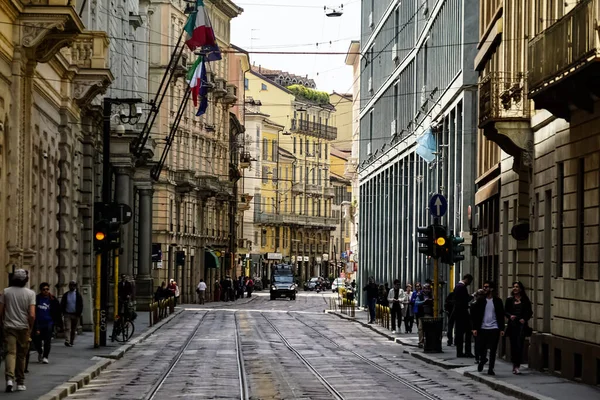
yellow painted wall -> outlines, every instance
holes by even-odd
[[[336,111],[335,111],[333,120],[334,122],[334,126],[338,128],[337,140],[333,142],[334,146],[339,149],[349,151],[352,149],[353,110],[353,104],[352,100],[335,93],[330,96],[330,103],[335,106]]]

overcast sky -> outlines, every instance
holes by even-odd
[[[345,55],[291,55],[269,54],[252,54],[251,50],[275,52],[299,51],[347,52],[351,40],[358,40],[360,33],[360,0],[237,0],[233,1],[245,10],[242,15],[232,20],[232,43],[251,52],[251,63],[271,69],[279,69],[300,75],[308,75],[316,81],[318,89],[329,92],[335,91],[343,93],[350,92],[353,81],[351,67],[345,65]],[[342,17],[332,18],[326,17],[323,7],[327,5],[339,9],[341,3],[345,8]]]

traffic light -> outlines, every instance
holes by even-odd
[[[434,255],[433,253],[434,258],[441,258],[443,259],[446,255],[448,251],[447,234],[446,228],[440,225],[432,225],[433,229]]]
[[[104,220],[100,220],[95,222],[94,227],[94,247],[97,252],[101,252],[108,248],[107,247],[109,233],[109,225],[108,221]]]
[[[115,222],[111,221],[109,224],[108,249],[112,250],[116,249],[120,249],[121,245],[121,222]]]
[[[431,225],[427,227],[418,227],[417,231],[420,236],[418,238],[418,243],[420,244],[418,249],[419,253],[428,256],[433,256],[434,243],[433,242],[433,226]]]
[[[454,236],[451,236],[451,258],[452,264],[457,263],[455,262],[463,261],[465,258],[463,254],[465,248],[462,244],[466,240],[462,237]]]

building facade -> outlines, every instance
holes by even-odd
[[[337,227],[331,211],[334,191],[330,183],[330,159],[329,154],[331,143],[337,138],[337,130],[334,124],[334,108],[329,101],[329,96],[325,93],[316,91],[314,81],[281,71],[268,70],[261,67],[254,67],[247,76],[246,87],[247,98],[260,103],[260,109],[273,122],[284,127],[277,137],[268,138],[260,136],[261,152],[256,158],[261,166],[260,173],[260,179],[267,180],[263,175],[271,173],[278,177],[277,181],[287,181],[292,184],[289,189],[274,188],[276,194],[283,203],[277,208],[279,213],[275,219],[278,225],[290,234],[287,240],[291,241],[290,260],[295,266],[299,281],[304,281],[313,276],[323,274],[325,258],[329,258],[329,247],[331,232]],[[280,153],[274,151],[274,146],[281,149],[287,159],[294,159],[287,178],[284,170],[275,172],[267,165],[270,154],[276,156]],[[288,213],[280,212],[288,200],[290,204]],[[258,201],[255,197],[255,214]]]
[[[351,238],[354,234],[352,195],[352,182],[344,176],[349,161],[350,153],[339,150],[332,145],[330,154],[331,172],[331,183],[335,192],[332,208],[332,213],[333,217],[337,222],[336,230],[332,236],[331,241],[330,269],[326,275],[335,278],[339,277],[342,271],[349,279],[354,272],[354,266],[350,243],[351,243]]]
[[[221,60],[207,63],[208,79],[213,87],[208,96],[208,109],[202,117],[196,117],[197,109],[190,100],[185,109],[159,178],[153,185],[153,253],[163,255],[154,258],[152,276],[157,283],[174,279],[179,283],[183,302],[194,299],[195,287],[201,278],[210,283],[236,273],[234,267],[237,263],[237,249],[231,248],[232,225],[232,202],[237,203],[231,166],[232,147],[237,152],[237,139],[230,136],[230,108],[238,102],[237,83],[228,83],[229,76],[230,44],[230,22],[243,11],[230,1],[204,2],[223,56]],[[152,2],[151,25],[157,28],[150,32],[150,92],[156,92],[175,45],[189,16],[184,13],[186,2]],[[185,74],[197,56],[185,49],[177,68],[153,130],[157,143],[154,161],[158,160],[165,149],[166,141],[159,138],[167,138],[187,88]],[[209,299],[214,285],[209,284]]]
[[[486,166],[479,171],[483,177],[486,169],[494,171],[493,197],[498,216],[495,222],[499,258],[495,268],[503,295],[508,295],[512,282],[519,279],[528,289],[534,312],[532,326],[534,330],[528,350],[529,366],[590,384],[597,384],[600,371],[600,316],[598,312],[600,235],[598,189],[600,172],[597,87],[594,82],[598,72],[598,58],[590,55],[598,52],[597,34],[594,29],[600,4],[597,0],[586,0],[572,3],[555,1],[519,2],[497,0],[481,1],[480,50],[474,63],[480,74],[480,163]]]
[[[362,22],[360,81],[360,151],[359,178],[360,182],[359,263],[361,282],[371,275],[379,282],[390,282],[397,278],[404,284],[433,278],[432,262],[418,252],[417,227],[429,225],[432,221],[427,204],[433,193],[441,193],[448,198],[448,212],[440,222],[456,235],[465,237],[466,260],[456,265],[455,276],[449,276],[449,268],[441,265],[440,282],[456,281],[459,274],[472,271],[467,211],[474,199],[473,191],[476,126],[476,75],[472,67],[477,42],[478,2],[470,0],[424,1],[362,1]],[[417,139],[430,134],[437,144],[429,154],[433,159],[429,163],[416,153],[418,146]],[[447,285],[436,296],[444,299]]]

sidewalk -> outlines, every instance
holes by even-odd
[[[73,392],[78,388],[86,384],[110,364],[121,357],[129,350],[159,329],[163,325],[179,314],[182,310],[177,311],[165,320],[151,328],[148,327],[148,313],[140,312],[135,322],[135,330],[133,338],[127,343],[110,342],[110,334],[112,327],[112,323],[108,324],[107,347],[95,349],[93,346],[94,336],[93,332],[85,332],[76,336],[74,347],[66,347],[63,339],[58,338],[53,340],[48,365],[37,363],[37,353],[33,348],[30,354],[29,373],[26,374],[25,383],[27,390],[23,392],[4,393],[4,381],[0,389],[0,398],[8,398],[16,400],[45,399],[60,399]],[[4,371],[4,363],[0,368]]]
[[[500,359],[496,361],[495,376],[486,375],[487,367],[482,373],[478,373],[474,358],[457,358],[455,346],[446,346],[447,339],[444,334],[442,345],[443,353],[426,353],[418,347],[418,334],[392,334],[390,330],[378,325],[369,325],[363,311],[357,309],[356,318],[352,318],[338,312],[325,311],[339,317],[358,323],[371,329],[379,334],[404,346],[404,352],[416,358],[426,362],[455,372],[487,385],[497,391],[522,400],[561,400],[569,398],[584,399],[600,399],[600,388],[582,384],[556,376],[529,369],[525,367],[521,368],[522,375],[512,375],[512,364]]]

